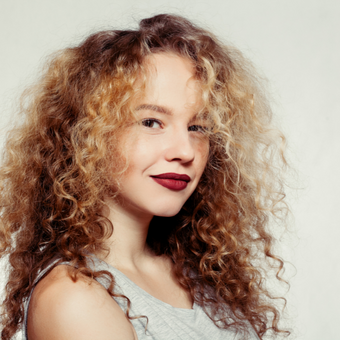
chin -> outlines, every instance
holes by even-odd
[[[183,206],[177,206],[175,207],[167,207],[163,209],[156,209],[158,210],[154,212],[154,216],[165,217],[172,217],[178,214],[180,211],[182,207]]]

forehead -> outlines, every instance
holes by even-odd
[[[170,105],[183,105],[196,107],[201,105],[202,101],[201,82],[195,78],[195,69],[193,64],[190,60],[171,53],[155,53],[146,57],[145,62],[144,87],[143,96],[143,100],[149,100],[155,103],[163,102],[163,101]]]

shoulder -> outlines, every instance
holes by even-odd
[[[127,318],[125,314],[103,286],[94,280],[85,277],[81,277],[74,283],[68,274],[69,270],[68,265],[59,265],[52,270],[46,277],[39,282],[33,292],[29,308],[27,325],[28,339],[33,340],[49,339],[68,340],[84,340],[91,339],[106,340],[135,339],[134,330],[132,325]]]

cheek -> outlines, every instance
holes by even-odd
[[[124,160],[124,171],[120,174],[119,178],[125,178],[129,175],[131,171],[135,166],[136,160],[136,155],[138,158],[139,150],[137,150],[138,142],[135,134],[134,133],[133,128],[126,128],[119,138],[118,143],[117,150],[119,150],[120,157],[119,158],[120,160]],[[115,160],[112,161],[115,163]],[[138,159],[137,162],[138,164]]]
[[[128,165],[128,172],[135,170],[139,170],[143,171],[154,162],[157,155],[157,148],[158,144],[153,140],[144,136],[139,136],[133,133],[130,137],[128,136],[125,141],[124,150]]]

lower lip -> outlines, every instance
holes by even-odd
[[[160,178],[152,177],[154,181],[166,188],[171,189],[169,190],[174,190],[178,191],[182,190],[186,188],[188,183],[186,181],[171,179],[164,179]]]

